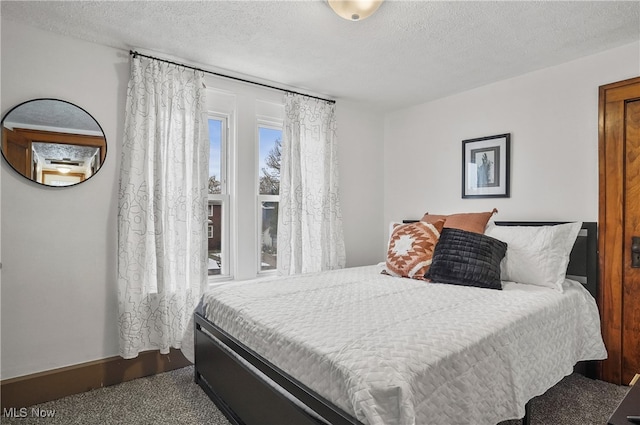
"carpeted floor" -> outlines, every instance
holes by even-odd
[[[605,425],[613,412],[630,389],[626,386],[619,386],[601,381],[589,379],[580,374],[573,374],[566,377],[559,383],[541,396],[534,398],[531,404],[531,425]],[[520,421],[505,421],[499,425],[513,425],[520,424]]]
[[[158,424],[187,425],[228,425],[229,423],[204,393],[193,381],[193,366],[129,382],[68,397],[28,408],[26,418],[1,418],[0,423],[15,425],[37,424],[46,425]],[[532,402],[532,425],[604,425],[611,414],[630,388],[593,380],[575,374],[567,377],[552,389]],[[32,408],[38,409],[42,412],[55,411],[53,418],[32,417]],[[519,425],[521,421],[506,421],[499,425]]]

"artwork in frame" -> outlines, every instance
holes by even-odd
[[[467,140],[462,140],[462,198],[510,197],[510,133]]]

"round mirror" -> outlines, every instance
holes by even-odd
[[[2,155],[15,171],[34,182],[48,186],[68,186],[80,183],[88,179],[98,171],[104,162],[106,155],[106,140],[103,130],[95,119],[83,109],[69,102],[55,99],[34,99],[15,106],[2,118]]]

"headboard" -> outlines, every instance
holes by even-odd
[[[583,222],[582,226],[570,255],[570,260],[567,271],[567,277],[574,280],[581,282],[594,298],[598,299],[597,293],[598,289],[598,257],[597,226],[597,222]],[[533,221],[495,221],[494,223],[499,226],[539,226],[564,224],[569,222]],[[415,222],[419,220],[403,220],[404,223]]]

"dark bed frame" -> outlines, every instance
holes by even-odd
[[[358,420],[272,364],[206,319],[199,309],[195,313],[195,381],[207,394],[233,425],[314,425],[326,423],[337,425],[355,424],[362,425]],[[597,222],[585,222],[573,248],[567,274],[571,278],[581,281],[593,296],[597,297]],[[565,222],[534,222],[498,221],[495,225],[506,226],[536,226],[561,224]],[[527,403],[523,424],[529,424],[529,403]],[[321,417],[324,421],[308,411],[308,408]],[[588,366],[582,373],[591,372]],[[299,401],[293,403],[291,396]],[[404,220],[408,222],[417,220]]]

